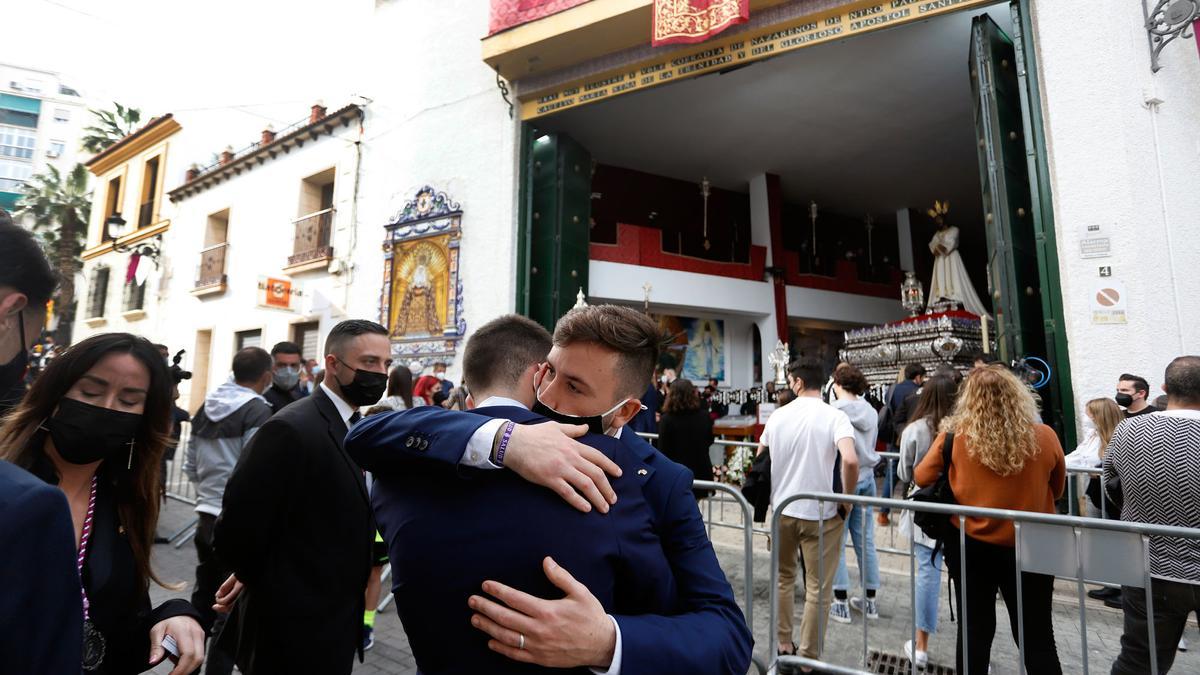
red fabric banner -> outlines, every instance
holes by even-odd
[[[493,35],[504,30],[548,16],[587,2],[589,0],[491,0],[491,6],[488,34]]]
[[[652,44],[658,46],[673,44],[688,44],[702,42],[720,33],[729,27],[749,20],[749,0],[655,0],[654,5]]]

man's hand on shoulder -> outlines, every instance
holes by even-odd
[[[600,451],[574,440],[588,433],[586,426],[548,422],[543,424],[515,425],[503,464],[529,482],[551,489],[579,511],[588,512],[594,506],[603,513],[607,513],[611,504],[615,503],[617,498],[605,474],[618,478],[621,474],[620,468]]]

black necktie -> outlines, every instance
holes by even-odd
[[[362,419],[362,415],[359,411],[355,410],[349,419],[349,426],[353,426]]]

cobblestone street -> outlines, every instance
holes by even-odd
[[[881,574],[883,586],[879,594],[880,620],[868,622],[867,644],[870,649],[899,654],[911,631],[908,556],[881,554]],[[399,619],[391,606],[376,618],[376,645],[353,671],[369,675],[416,673],[415,662]],[[1054,609],[1055,636],[1064,673],[1082,673],[1082,638],[1075,585],[1070,581],[1057,582]],[[1088,666],[1095,672],[1107,672],[1120,647],[1122,620],[1121,611],[1108,608],[1097,601],[1087,600]],[[177,549],[172,545],[155,545],[155,565],[165,580],[185,582],[186,588],[175,593],[152,585],[154,602],[171,597],[190,597],[196,555],[190,541]],[[768,657],[768,585],[769,556],[764,535],[754,535],[754,633],[758,658]],[[833,663],[846,666],[861,666],[863,655],[863,627],[861,615],[855,614],[851,625],[831,624],[827,634],[826,655]],[[718,554],[740,604],[744,599],[744,570],[740,530],[718,528],[714,537]],[[1004,604],[997,602],[997,634],[993,645],[992,660],[995,675],[1017,674],[1017,652],[1010,634]],[[938,633],[930,641],[930,663],[953,666],[955,644],[946,601],[947,588],[943,581]],[[159,531],[166,536],[177,531],[192,519],[191,508],[172,500],[163,510]],[[1195,650],[1178,654],[1172,673],[1200,673],[1200,657]],[[877,541],[879,547],[903,546],[897,533],[894,543],[888,530],[879,527]],[[1191,623],[1187,633],[1200,649],[1200,638],[1195,623]],[[725,519],[734,523],[735,511],[726,506]],[[152,672],[165,675],[170,669],[161,665]],[[857,567],[850,561],[851,578],[856,578]],[[796,603],[797,618],[802,611],[802,597]],[[716,507],[713,516],[721,520],[720,507]]]

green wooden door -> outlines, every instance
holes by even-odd
[[[1015,40],[1010,38],[986,15],[974,18],[969,69],[973,95],[980,171],[989,254],[988,287],[997,320],[997,339],[1001,358],[1007,361],[1033,355],[1044,359],[1054,368],[1050,385],[1042,390],[1045,420],[1056,427],[1069,446],[1074,446],[1075,433],[1068,359],[1043,126],[1040,113],[1040,90],[1033,63],[1032,27],[1029,20],[1027,0],[1015,0],[1011,5]]]
[[[525,280],[526,314],[552,331],[556,320],[574,306],[579,289],[587,294],[589,232],[591,185],[591,157],[582,146],[564,134],[540,134],[536,132],[529,135],[531,144],[526,162],[528,202],[524,231],[528,237],[527,255],[520,271]]]
[[[1017,77],[1013,42],[986,14],[973,20],[970,68],[984,208],[983,216],[989,249],[988,286],[996,316],[998,348],[1002,359],[1009,360],[1028,355],[1042,355],[1044,348],[1036,243],[1030,204],[1031,200],[1025,150],[1020,89]]]

